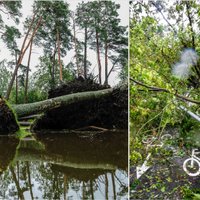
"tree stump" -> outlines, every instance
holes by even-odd
[[[18,129],[19,131],[19,126],[16,121],[15,115],[14,114],[7,104],[5,100],[0,97],[0,135],[6,135],[15,133]]]

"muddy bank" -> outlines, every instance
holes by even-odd
[[[19,131],[19,127],[17,123],[14,115],[12,111],[8,106],[6,103],[6,101],[0,97],[0,135],[5,135],[15,133],[18,129]]]
[[[96,99],[79,101],[68,106],[60,106],[62,107],[52,109],[44,113],[44,115],[34,123],[32,129],[36,131],[44,129],[60,130],[61,129],[77,129],[90,126],[95,126],[110,129],[116,128],[117,129],[128,129],[128,87],[124,86],[123,87],[114,89],[110,95]],[[109,87],[107,86],[100,85],[91,80],[85,80],[80,78],[59,87],[54,90],[49,91],[49,98],[60,96],[73,93],[88,91],[95,91],[104,89]]]

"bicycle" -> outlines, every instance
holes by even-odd
[[[199,154],[200,154],[200,150],[199,152],[198,149],[193,149],[192,152],[191,158],[186,159],[183,164],[183,168],[186,173],[190,176],[196,176],[200,175],[200,157],[196,156]]]
[[[143,138],[142,141],[145,144],[147,144],[147,148],[150,147],[162,147],[164,144],[164,142],[170,139],[172,139],[172,135],[168,134],[164,134],[164,135],[157,137],[150,135]],[[136,169],[136,178],[138,179],[152,166],[147,165],[147,163],[149,160],[152,154],[150,151],[147,156],[144,162],[141,166],[137,166]],[[161,143],[156,143],[156,142],[160,142]]]

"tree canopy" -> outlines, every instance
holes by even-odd
[[[35,1],[30,4],[32,9],[28,16],[22,18],[24,2],[19,1],[12,4],[9,2],[1,2],[2,7],[0,11],[1,17],[0,17],[2,25],[1,27],[2,31],[1,39],[6,45],[11,54],[12,58],[7,62],[13,65],[6,70],[13,71],[12,75],[8,81],[7,86],[6,98],[16,103],[25,102],[36,98],[29,98],[29,92],[43,98],[47,95],[47,91],[60,85],[68,81],[77,76],[82,76],[85,78],[99,77],[97,81],[101,83],[109,84],[110,77],[112,77],[113,72],[118,71],[119,80],[124,80],[127,74],[128,52],[127,48],[128,44],[127,31],[127,27],[120,25],[121,20],[119,14],[120,5],[111,1],[94,1],[78,3],[73,11],[70,7],[71,1]],[[6,23],[5,15],[12,19],[16,25],[8,26]],[[97,59],[91,60],[91,53],[97,55]],[[39,54],[38,60],[35,60],[35,54]],[[20,28],[23,22],[24,30]],[[42,90],[37,90],[38,85]],[[34,68],[34,75],[32,72]],[[97,64],[95,67],[95,61]]]

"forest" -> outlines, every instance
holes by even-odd
[[[24,17],[22,11],[22,1],[11,2],[3,1],[1,4],[1,42],[5,43],[7,49],[10,51],[11,57],[8,59],[1,60],[0,70],[2,75],[0,80],[1,82],[0,94],[14,103],[21,103],[32,102],[45,99],[47,96],[47,91],[57,86],[61,83],[71,80],[75,77],[82,76],[85,78],[91,77],[97,80],[101,84],[108,84],[111,73],[116,70],[120,71],[119,76],[119,80],[125,79],[127,72],[127,54],[128,56],[126,27],[120,25],[120,20],[118,12],[119,5],[112,2],[99,2],[97,1],[85,3],[79,3],[74,11],[70,10],[68,2],[60,1],[59,2],[54,1],[46,2],[34,1],[32,7],[32,15]],[[98,73],[94,74],[94,67],[88,57],[88,48],[96,52],[98,62]],[[36,66],[29,66],[32,58],[38,47],[41,53],[38,64]],[[63,60],[72,48],[73,50],[73,59],[69,62],[65,64]],[[14,25],[10,26],[5,22],[5,18],[12,20]],[[27,56],[27,62],[23,62],[24,56]],[[35,72],[30,74],[33,67],[36,68]],[[21,39],[21,47],[19,44],[19,39]],[[23,29],[19,28],[19,25],[23,26]],[[26,20],[21,22],[21,18]]]
[[[130,199],[200,199],[200,184],[199,179],[200,169],[198,151],[197,151],[200,146],[200,112],[199,108],[200,102],[200,62],[199,58],[200,52],[199,30],[200,24],[200,1],[182,1],[176,0],[167,2],[154,0],[150,1],[131,1],[130,6],[130,120],[131,124],[130,133]],[[191,156],[192,153],[192,158],[185,160]],[[190,161],[191,165],[187,165]]]
[[[60,96],[72,93],[75,93],[75,89],[70,92],[69,89],[72,86],[80,88],[85,80],[85,91],[82,87],[76,92],[91,91],[110,88],[110,84],[113,86],[118,84],[122,86],[126,82],[128,70],[128,50],[127,27],[122,25],[119,15],[120,4],[110,1],[93,1],[77,3],[75,10],[70,10],[70,3],[63,1],[51,1],[45,2],[37,1],[33,1],[31,14],[27,16],[23,16],[24,12],[21,7],[26,3],[19,1],[10,2],[8,1],[1,1],[1,42],[11,54],[1,61],[0,66],[1,75],[0,82],[0,93],[10,104],[24,104],[47,100],[53,91]],[[71,86],[67,89],[65,84],[70,82]],[[28,114],[37,114],[30,111]],[[57,92],[59,87],[62,92]],[[12,107],[17,110],[16,105]],[[17,113],[18,116],[22,116],[22,114]],[[37,58],[35,54],[40,54]],[[25,107],[30,107],[34,104]],[[77,80],[77,87],[75,83]],[[8,24],[14,24],[9,26]]]

